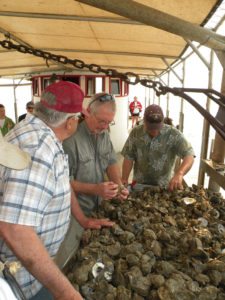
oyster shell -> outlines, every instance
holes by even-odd
[[[67,276],[74,286],[79,286],[79,290],[86,300],[161,300],[206,300],[211,299],[221,300],[225,298],[225,202],[218,194],[214,194],[196,186],[179,191],[169,192],[161,188],[132,192],[126,201],[115,200],[102,202],[98,213],[92,215],[96,217],[105,217],[114,220],[116,224],[111,228],[104,228],[100,230],[85,230],[80,247],[74,257],[68,264],[65,270]]]

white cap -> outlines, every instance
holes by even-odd
[[[1,130],[0,133],[0,165],[2,165],[12,169],[20,170],[24,169],[30,164],[31,160],[30,155],[27,153],[23,151],[17,146],[13,144],[11,144],[5,141],[2,135]]]
[[[6,280],[1,277],[0,278],[0,299],[3,300],[18,300],[15,296],[10,286],[7,282]]]

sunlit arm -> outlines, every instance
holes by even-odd
[[[28,226],[7,223],[5,222],[0,222],[0,234],[8,246],[17,257],[24,267],[40,282],[51,292],[55,299],[59,300],[81,300],[82,298],[78,292],[74,288],[67,279],[61,272],[54,262],[50,256],[36,233],[32,227]]]
[[[116,196],[118,189],[118,185],[111,181],[96,183],[84,183],[79,181],[73,180],[72,182],[71,180],[71,185],[75,193],[81,193],[89,195],[97,195],[101,197],[106,200],[110,199]]]
[[[123,184],[122,183],[121,179],[121,175],[118,164],[116,163],[114,164],[112,164],[108,166],[106,172],[109,179],[113,182],[118,184],[119,185]]]
[[[194,157],[191,155],[187,155],[189,156],[184,157],[182,162],[178,169],[171,180],[169,184],[169,190],[171,190],[171,191],[175,189],[182,189],[183,187],[182,183],[183,177],[191,168],[193,164],[194,160]]]
[[[82,193],[91,195],[95,195],[96,193],[97,184],[93,183],[89,183],[81,182],[76,180],[72,180],[71,182],[71,186],[72,186],[74,192],[77,193]]]
[[[189,155],[185,157],[184,157],[182,162],[176,173],[182,174],[184,176],[191,168],[194,162],[194,158],[193,155]]]
[[[107,174],[109,178],[112,182],[119,184],[117,185],[119,186],[123,185],[124,182],[122,181],[121,176],[121,175],[118,164],[117,163],[115,164],[109,165],[107,169]],[[127,198],[129,194],[129,191],[124,187],[121,189],[119,188],[117,197],[122,200],[128,199]]]
[[[126,184],[128,183],[128,179],[131,171],[133,167],[133,162],[134,162],[133,160],[129,160],[125,158],[124,159],[122,167],[122,181],[125,185]]]
[[[71,212],[73,216],[79,223],[84,229],[89,229],[87,228],[94,229],[99,229],[102,227],[107,226],[105,227],[110,227],[114,225],[114,222],[109,221],[109,219],[97,219],[89,218],[85,216],[74,193],[72,187],[71,189]]]

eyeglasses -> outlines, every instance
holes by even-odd
[[[110,122],[103,120],[102,120],[95,116],[95,117],[98,122],[98,124],[102,126],[107,126],[105,125],[110,126],[111,126],[115,125],[115,121],[114,120]]]
[[[113,95],[111,94],[103,94],[103,95],[98,97],[90,102],[89,105],[89,106],[93,103],[97,101],[103,102],[114,101],[115,101],[115,99]]]

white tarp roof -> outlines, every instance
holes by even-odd
[[[71,0],[43,1],[39,0],[0,0],[0,40],[4,40],[6,36],[10,35],[11,41],[15,41],[59,55],[63,55],[73,59],[79,59],[88,64],[98,64],[105,68],[113,68],[123,72],[132,72],[151,76],[159,73],[168,68],[161,57],[165,57],[169,65],[179,57],[186,45],[185,40],[181,37],[153,27],[141,24],[114,14]],[[218,2],[214,0],[139,0],[138,2],[195,24],[202,24]],[[0,47],[0,73],[1,77],[28,74],[36,72],[59,70],[65,71],[65,66],[48,61],[50,67],[47,67],[45,60],[31,55],[10,51]],[[72,70],[75,67],[69,66]]]

